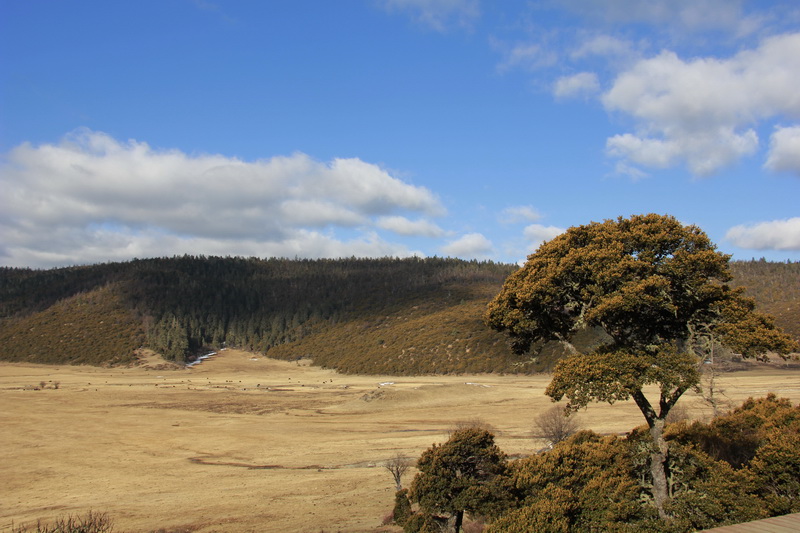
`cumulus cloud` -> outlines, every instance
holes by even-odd
[[[446,256],[457,257],[466,259],[481,258],[487,257],[493,250],[493,246],[490,240],[480,233],[469,233],[456,240],[449,243],[440,249]]]
[[[386,217],[380,217],[377,221],[377,226],[400,235],[411,236],[440,237],[445,234],[444,230],[434,223],[425,219],[411,220],[402,216],[388,216]]]
[[[600,87],[597,75],[591,72],[583,72],[569,76],[565,76],[560,78],[555,82],[553,90],[554,94],[557,98],[564,98],[580,96],[589,96],[599,91]]]
[[[524,229],[523,233],[525,237],[531,244],[535,248],[542,244],[544,242],[548,241],[566,231],[566,229],[554,226],[547,226],[539,224],[531,224]]]
[[[528,205],[526,206],[514,206],[506,208],[501,212],[500,221],[507,224],[511,224],[526,221],[531,222],[540,220],[543,216],[536,209]]]
[[[609,154],[643,165],[660,168],[685,163],[694,174],[702,176],[709,175],[745,156],[752,154],[758,149],[759,139],[752,126],[759,121],[786,114],[797,116],[800,112],[800,33],[778,35],[765,40],[755,49],[743,51],[728,59],[697,58],[686,61],[669,51],[639,62],[616,78],[611,89],[602,98],[607,110],[625,113],[635,118],[639,126],[636,132],[614,136],[606,141]]]
[[[758,223],[750,225],[739,225],[732,228],[726,233],[726,239],[733,244],[741,248],[757,250],[779,250],[800,251],[800,216],[783,220],[778,220]]]
[[[140,141],[120,142],[103,133],[82,129],[70,134],[57,144],[22,144],[6,154],[0,172],[3,195],[0,201],[0,221],[5,241],[0,260],[5,265],[49,266],[181,253],[306,257],[409,255],[416,253],[400,245],[381,241],[370,228],[385,226],[385,218],[414,212],[419,216],[438,216],[444,210],[432,191],[400,181],[378,166],[356,159],[336,159],[326,164],[301,153],[250,162],[219,155],[189,155],[176,150],[157,151]],[[356,234],[345,241],[335,235],[340,229]]]
[[[770,149],[765,167],[772,171],[781,172],[790,172],[800,176],[800,126],[794,126],[792,127],[778,127],[772,135],[770,143]]]
[[[410,14],[414,20],[437,31],[444,31],[453,25],[468,28],[480,17],[480,11],[479,0],[382,0],[382,3],[388,11],[400,11]]]

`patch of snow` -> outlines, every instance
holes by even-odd
[[[208,353],[200,356],[194,361],[185,365],[187,368],[192,367],[213,356],[217,354],[217,352],[210,352]]]

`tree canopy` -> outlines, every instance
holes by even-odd
[[[600,326],[612,339],[615,346],[641,350],[673,342],[679,342],[682,349],[695,352],[704,348],[712,335],[748,356],[760,356],[770,348],[785,354],[794,347],[790,339],[778,332],[770,318],[755,312],[753,302],[742,295],[743,289],[730,288],[729,256],[719,252],[703,231],[695,226],[683,226],[675,217],[647,214],[573,227],[542,246],[528,258],[526,264],[507,279],[500,293],[489,305],[486,320],[494,329],[509,331],[516,351],[525,352],[534,341],[556,339],[565,342],[581,327]]]

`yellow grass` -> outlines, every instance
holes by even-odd
[[[545,444],[530,437],[533,417],[551,403],[543,394],[550,377],[500,376],[494,375],[403,377],[353,376],[230,350],[191,369],[160,369],[152,365],[126,369],[0,363],[0,532],[21,523],[93,510],[110,513],[117,531],[183,530],[190,531],[360,532],[377,530],[393,505],[394,482],[381,463],[399,452],[415,458],[432,443],[445,441],[448,431],[459,421],[479,419],[495,427],[500,447],[511,455],[528,455]],[[800,371],[765,368],[724,375],[718,381],[733,402],[774,392],[797,403],[800,399]],[[599,432],[625,432],[644,421],[635,406],[629,403],[595,405],[579,415],[583,426]],[[709,415],[710,410],[692,393],[682,400],[696,419]],[[414,470],[403,479],[409,485]]]

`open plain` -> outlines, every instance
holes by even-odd
[[[21,524],[89,511],[108,512],[117,531],[211,531],[340,532],[395,531],[380,525],[393,506],[394,482],[381,463],[399,453],[414,459],[431,444],[444,441],[458,422],[482,421],[495,429],[499,446],[511,456],[524,456],[544,446],[545,442],[532,437],[532,419],[552,402],[543,394],[550,376],[492,375],[399,377],[343,375],[308,365],[308,361],[286,362],[228,349],[196,367],[172,369],[154,360],[132,368],[110,368],[0,363],[0,532]],[[716,382],[732,406],[770,392],[800,402],[800,371],[765,366],[722,375]],[[582,427],[605,433],[623,433],[644,422],[632,401],[613,405],[595,404],[578,414]],[[696,393],[688,393],[681,401],[691,418],[710,417],[711,410]],[[415,474],[411,468],[402,481],[407,486]]]

